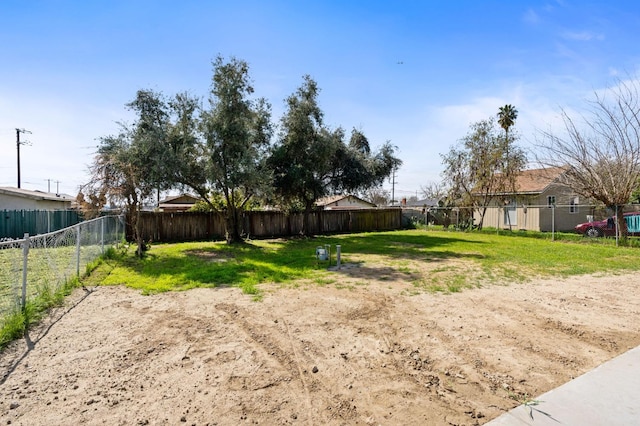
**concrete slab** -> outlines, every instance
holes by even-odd
[[[530,404],[520,406],[485,424],[492,426],[507,425],[511,426],[528,425],[544,426],[549,425],[564,425],[615,426],[640,425],[640,346],[639,346],[603,364],[591,371],[534,399]]]

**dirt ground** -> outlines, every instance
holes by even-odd
[[[380,280],[355,269],[336,272],[337,281],[323,286],[303,284],[295,288],[265,287],[264,299],[256,302],[235,288],[201,289],[148,296],[124,287],[99,287],[86,292],[80,289],[35,330],[0,354],[0,424],[25,425],[181,425],[295,424],[314,425],[389,425],[400,424],[467,425],[484,424],[528,398],[545,392],[640,344],[640,280],[635,275],[585,276],[562,280],[545,280],[505,286],[493,285],[452,294],[414,294],[402,278]]]

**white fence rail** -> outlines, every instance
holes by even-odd
[[[33,236],[26,234],[23,239],[4,241],[0,241],[0,319],[17,309],[23,308],[29,299],[43,292],[53,293],[71,279],[80,275],[87,265],[104,253],[108,247],[123,240],[125,229],[124,216],[104,216],[50,233]]]

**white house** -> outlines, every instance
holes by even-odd
[[[367,209],[376,208],[376,205],[353,195],[336,195],[322,198],[316,201],[316,206],[323,208],[325,210],[336,210],[359,209]]]
[[[57,194],[11,187],[0,187],[0,210],[69,210],[75,202],[75,197],[65,194]]]

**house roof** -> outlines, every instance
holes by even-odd
[[[356,200],[360,202],[371,206],[376,207],[374,203],[369,202],[358,197],[353,195],[332,195],[334,196],[329,196],[318,199],[315,204],[318,206],[327,206],[334,203],[342,200],[351,198]]]
[[[73,196],[66,194],[61,194],[49,193],[37,190],[29,190],[20,188],[8,187],[0,187],[0,194],[10,195],[36,200],[56,201],[61,202],[74,202],[76,198]]]
[[[421,208],[425,206],[430,207],[437,206],[438,204],[438,200],[434,199],[421,199],[423,200],[418,200],[410,201],[412,200],[407,200],[406,204],[403,205],[403,207],[421,207]]]
[[[161,200],[160,200],[159,204],[187,204],[191,205],[198,201],[199,198],[190,194],[184,193],[177,195],[173,196],[169,196]]]
[[[516,180],[516,191],[519,193],[541,193],[551,184],[555,182],[564,172],[566,168],[558,167],[552,167],[554,168],[531,169],[522,171],[518,176]]]

